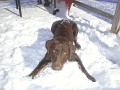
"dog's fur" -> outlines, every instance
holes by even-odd
[[[76,61],[84,74],[88,77],[87,78],[94,82],[96,81],[95,78],[90,75],[85,68],[81,61],[79,57],[75,52],[76,48],[81,48],[81,47],[77,42],[77,38],[76,40],[77,36],[78,30],[76,23],[72,21],[64,20],[61,20],[54,22],[51,28],[51,30],[54,36],[53,35],[53,39],[49,40],[46,42],[46,46],[47,52],[45,56],[42,60],[38,65],[29,75],[30,76],[33,78],[37,75],[37,73],[43,69],[47,64],[51,62],[52,64],[52,66],[51,66],[53,70],[60,70],[62,69],[64,64],[67,60],[72,61]]]

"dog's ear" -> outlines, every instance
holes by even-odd
[[[53,43],[53,40],[48,40],[45,45],[47,50],[48,52],[50,48]]]
[[[76,46],[71,43],[70,42],[70,46],[69,51],[70,49],[69,54],[69,59],[71,59],[73,54],[74,54],[76,50]]]

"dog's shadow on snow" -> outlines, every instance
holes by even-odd
[[[21,47],[22,55],[24,59],[24,63],[25,67],[31,68],[35,68],[40,61],[41,61],[44,56],[46,52],[45,44],[48,39],[49,41],[52,37],[53,36],[50,30],[51,29],[45,28],[47,29],[44,28],[42,28],[38,30],[38,34],[37,39],[31,46],[27,46]]]

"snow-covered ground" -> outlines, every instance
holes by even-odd
[[[55,16],[52,15],[52,5],[50,8],[46,8],[42,5],[36,6],[36,2],[29,2],[29,4],[24,2],[22,5],[22,10],[23,16],[22,18],[11,12],[10,11],[18,13],[18,10],[16,10],[13,3],[5,6],[5,3],[0,3],[1,6],[0,11],[0,90],[120,90],[120,37],[110,32],[111,24],[89,14],[81,9],[76,7],[72,7],[70,13],[73,17],[67,17],[65,7],[63,3],[61,3],[57,6],[62,10]],[[56,71],[52,70],[50,65],[49,65],[37,75],[35,79],[33,79],[26,77],[36,66],[43,57],[46,52],[45,46],[45,42],[53,37],[53,36],[50,30],[51,26],[53,22],[61,19],[70,19],[76,22],[79,29],[78,37],[78,41],[81,46],[81,50],[77,50],[76,53],[78,54],[89,73],[96,78],[97,82],[92,82],[86,78],[86,77],[81,71],[78,67],[77,62],[67,62],[61,71]]]
[[[116,4],[117,0],[76,0],[82,2],[91,6],[99,9],[111,14],[114,15],[115,10],[116,8]]]

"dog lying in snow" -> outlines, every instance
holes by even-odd
[[[82,47],[77,43],[77,37],[78,29],[76,23],[72,21],[64,20],[61,20],[54,22],[51,28],[51,30],[54,36],[53,35],[53,39],[47,41],[46,43],[46,47],[47,51],[44,57],[37,66],[29,75],[30,77],[34,78],[38,73],[39,72],[47,65],[49,64],[47,63],[52,63],[52,66],[51,66],[53,70],[58,70],[58,71],[62,69],[64,64],[67,60],[70,61],[76,61],[84,74],[85,74],[87,78],[94,82],[96,81],[95,78],[90,75],[87,71],[82,63],[82,62],[77,54],[75,52],[77,47],[78,50],[79,49]]]

